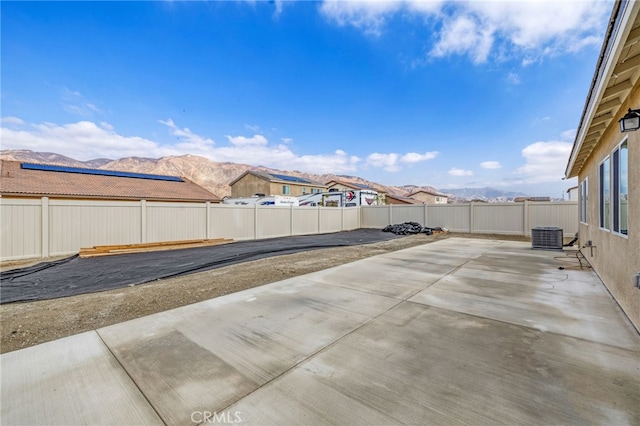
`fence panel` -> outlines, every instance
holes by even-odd
[[[369,206],[361,208],[360,215],[361,215],[360,224],[361,228],[379,228],[381,229],[390,224],[389,221],[389,205],[385,206]]]
[[[302,235],[319,233],[319,208],[309,207],[293,207],[292,214],[292,218],[293,222],[291,226],[292,231],[292,235]]]
[[[524,203],[487,204],[481,203],[473,205],[474,220],[473,221],[473,232],[484,233],[520,235],[524,235]]]
[[[212,238],[230,238],[238,240],[333,232],[363,228],[382,228],[391,223],[414,221],[430,227],[443,226],[454,232],[479,232],[484,233],[530,235],[531,228],[542,226],[562,227],[566,236],[573,236],[578,230],[578,202],[475,204],[350,207],[352,208],[213,205],[201,203],[170,203],[129,201],[71,200],[50,200],[46,197],[41,199],[0,199],[1,250],[2,260],[6,260],[53,256],[78,252],[80,248],[100,245]]]
[[[189,240],[202,239],[206,238],[206,204],[185,203],[147,202],[146,221],[147,242],[155,242]]]
[[[100,245],[123,244],[132,244],[141,242],[140,202],[131,202],[67,200],[49,200],[49,252],[50,256],[69,254],[78,252],[80,248]]]
[[[210,225],[212,232],[212,238],[227,238],[239,240],[256,239],[256,226],[255,219],[257,212],[255,206],[229,205],[219,204],[211,206]]]
[[[402,223],[407,222],[416,222],[424,225],[424,205],[393,205],[390,215],[392,224]]]
[[[563,229],[564,236],[573,237],[578,230],[578,202],[543,202],[539,203],[529,203],[529,226],[525,229],[526,235],[531,235],[531,228],[538,227],[559,227]]]
[[[319,228],[319,232],[322,233],[338,232],[342,230],[342,208],[330,207],[320,207]]]
[[[0,198],[0,226],[2,238],[1,239],[0,249],[2,254],[2,260],[13,260],[38,257],[42,256],[42,215],[41,217],[42,204],[41,200],[4,199]]]
[[[433,227],[445,227],[453,232],[471,232],[470,208],[468,204],[453,204],[449,205],[427,205],[427,222],[426,226]]]
[[[287,236],[291,235],[291,220],[292,208],[288,206],[258,206],[258,222],[256,238],[270,238]]]
[[[354,207],[344,208],[343,215],[343,219],[342,230],[354,230],[360,228],[360,208]]]

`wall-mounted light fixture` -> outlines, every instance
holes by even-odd
[[[626,114],[619,120],[620,130],[622,132],[629,132],[638,130],[640,127],[640,109],[633,110],[629,109],[627,114]]]

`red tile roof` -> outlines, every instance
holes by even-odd
[[[0,160],[0,195],[5,196],[46,196],[60,198],[93,198],[149,200],[168,201],[205,201],[220,202],[220,198],[184,177],[179,178],[183,181],[173,181],[115,176],[110,176],[91,174],[91,169],[74,169],[84,172],[80,173],[73,173],[61,171],[52,171],[23,169],[20,162]]]

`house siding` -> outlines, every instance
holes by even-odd
[[[296,197],[303,195],[303,188],[306,188],[306,193],[310,195],[312,187],[323,191],[326,189],[323,185],[315,185],[311,183],[284,182],[267,180],[267,178],[257,176],[250,173],[248,173],[231,184],[231,197],[235,198],[250,197],[257,193],[261,193],[268,196],[279,195],[287,195]],[[290,189],[289,194],[284,194],[283,189],[283,185],[288,185]]]
[[[590,240],[593,248],[586,247],[581,250],[597,274],[635,326],[640,331],[640,289],[634,287],[634,276],[640,272],[640,185],[636,184],[640,181],[640,131],[620,133],[617,119],[611,123],[602,136],[598,144],[585,163],[578,176],[581,183],[588,176],[588,223],[579,225],[580,246],[584,246]],[[624,236],[605,229],[599,227],[599,191],[598,166],[607,156],[611,156],[613,151],[626,137],[628,142],[628,183],[628,235]],[[636,85],[628,98],[619,110],[623,115],[627,108],[640,108],[640,85]]]
[[[437,195],[431,194],[424,192],[417,192],[409,196],[423,203],[428,204],[447,204],[448,197],[444,195]]]
[[[231,198],[250,197],[257,193],[262,193],[266,195],[271,195],[271,190],[270,183],[264,179],[251,174],[247,174],[231,185]]]

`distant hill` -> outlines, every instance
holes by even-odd
[[[489,202],[503,202],[510,201],[517,197],[527,196],[528,195],[520,192],[506,192],[492,188],[486,187],[484,188],[472,188],[452,189],[444,191],[444,193],[465,201],[472,200],[481,200]]]
[[[47,152],[36,152],[29,150],[4,150],[0,152],[0,158],[6,160],[13,160],[23,162],[40,163],[62,165],[72,167],[95,168],[99,168],[112,161],[109,159],[96,159],[88,161],[79,161],[69,157],[55,153]]]
[[[0,159],[25,162],[53,164],[74,167],[93,168],[165,175],[175,175],[185,177],[195,182],[220,197],[231,195],[229,183],[248,170],[253,170],[297,176],[324,183],[335,180],[366,185],[393,195],[406,195],[411,192],[421,189],[429,191],[439,191],[431,186],[417,186],[413,185],[397,186],[390,186],[370,181],[356,176],[328,174],[318,174],[272,169],[260,166],[223,162],[214,162],[204,157],[192,155],[172,156],[157,158],[130,157],[117,159],[97,159],[86,161],[81,161],[55,153],[45,152],[36,152],[28,150],[2,150],[0,154]]]

